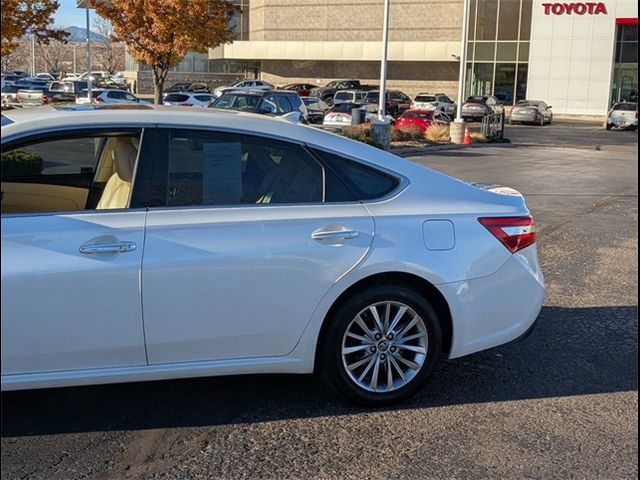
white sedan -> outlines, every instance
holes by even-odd
[[[135,95],[125,90],[117,89],[97,89],[95,87],[92,91],[92,98],[90,102],[87,90],[83,90],[76,98],[75,104],[104,103],[108,104],[135,103],[151,103],[144,99],[141,99]]]
[[[140,105],[127,108],[109,105],[8,111],[2,114],[2,157],[1,340],[2,390],[11,390],[249,373],[322,373],[332,386],[352,401],[373,405],[389,404],[415,393],[430,375],[440,355],[456,358],[506,343],[530,333],[540,312],[545,290],[536,252],[534,223],[522,196],[512,189],[465,183],[378,149],[291,121],[235,112]]]
[[[169,93],[164,96],[163,101],[163,105],[183,106],[187,106],[205,108],[209,107],[216,98],[213,94],[205,93],[199,93],[185,92],[183,93]]]
[[[226,85],[215,88],[213,93],[216,98],[220,96],[224,93],[228,91],[234,90],[269,91],[275,89],[274,85],[262,80],[256,79],[250,79],[248,80],[243,80],[235,82],[229,85]]]

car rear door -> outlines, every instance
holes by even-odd
[[[356,200],[333,204],[326,201],[324,186],[330,173],[301,145],[258,136],[217,132],[212,130],[161,130],[155,162],[151,206],[148,214],[142,278],[144,320],[149,364],[276,356],[285,355],[293,350],[321,299],[334,283],[366,256],[373,237],[374,223],[368,211]]]
[[[138,153],[145,143],[141,130],[104,128],[29,137],[2,144],[2,240],[1,257],[2,367],[3,383],[10,380],[10,375],[146,365],[140,298],[140,279],[146,208],[130,207],[129,199],[136,196],[136,188],[131,189]]]

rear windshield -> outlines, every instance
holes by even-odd
[[[164,99],[165,101],[172,102],[183,102],[189,99],[189,95],[177,94],[168,94]]]
[[[436,97],[431,95],[418,95],[415,99],[416,102],[434,102],[436,101]]]
[[[516,104],[516,106],[521,107],[539,107],[541,102],[533,101],[518,101]]]
[[[486,98],[485,97],[475,96],[471,96],[467,98],[466,102],[471,103],[484,103],[486,102]]]
[[[619,103],[615,105],[614,105],[613,109],[615,110],[628,111],[636,111],[638,107],[634,104],[630,103]]]
[[[334,99],[339,100],[351,99],[353,98],[353,94],[349,92],[345,92],[344,91],[340,92],[337,92]]]
[[[223,94],[210,105],[214,108],[238,110],[253,112],[256,112],[258,105],[260,102],[261,96],[255,95],[236,93],[231,94]]]
[[[424,111],[426,112],[418,111],[406,111],[400,116],[403,118],[415,118],[428,119],[432,119],[433,115],[433,111]]]
[[[346,102],[344,103],[336,104],[329,110],[332,112],[347,113],[351,113],[352,109],[362,107],[362,104],[350,103],[351,102]]]

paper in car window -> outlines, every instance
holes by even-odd
[[[240,204],[242,197],[242,180],[241,143],[204,143],[203,148],[204,157],[203,168],[203,201],[204,205],[231,204]]]

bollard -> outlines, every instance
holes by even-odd
[[[351,125],[356,125],[364,123],[365,117],[365,113],[362,109],[358,108],[352,108],[351,115]]]

